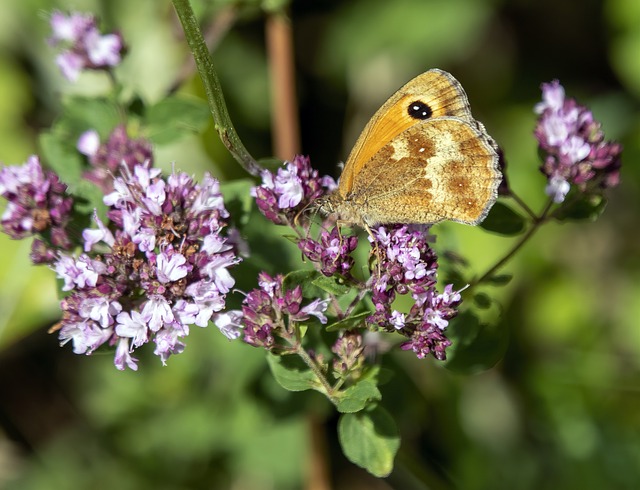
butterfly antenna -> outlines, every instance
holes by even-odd
[[[312,202],[307,203],[295,216],[293,221],[295,226],[299,227],[302,226],[299,221],[300,220],[300,216],[304,214],[311,206],[315,201],[310,201]]]

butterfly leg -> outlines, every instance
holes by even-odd
[[[371,239],[371,245],[370,258],[375,257],[377,264],[377,273],[379,277],[381,273],[381,262],[382,264],[381,250],[379,247],[377,238],[376,237],[371,229],[367,223],[363,223],[363,227],[368,234]]]

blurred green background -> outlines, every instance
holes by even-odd
[[[608,137],[624,142],[622,185],[612,190],[605,214],[597,222],[546,226],[505,269],[516,276],[507,287],[491,293],[504,304],[499,327],[510,337],[502,360],[495,368],[471,375],[451,373],[432,359],[417,361],[410,353],[396,352],[383,361],[397,373],[383,388],[383,404],[401,425],[402,445],[393,475],[378,481],[344,459],[335,439],[336,417],[319,394],[283,392],[268,375],[263,352],[223,338],[215,328],[192,330],[184,354],[171,358],[166,368],[149,352],[143,353],[139,373],[115,371],[111,356],[78,357],[45,332],[59,316],[53,272],[28,265],[29,243],[0,239],[0,487],[15,489],[310,489],[310,425],[319,419],[326,438],[331,484],[337,489],[417,489],[428,488],[497,489],[634,489],[640,486],[640,236],[639,226],[640,78],[640,3],[636,0],[296,0],[291,4],[303,149],[314,165],[333,175],[368,118],[395,89],[430,66],[449,70],[464,84],[476,116],[505,150],[511,186],[536,210],[544,203],[544,178],[539,174],[532,108],[540,96],[539,83],[558,78],[572,96],[593,109]],[[0,0],[0,162],[18,164],[37,149],[37,133],[57,118],[63,93],[97,93],[105,88],[101,76],[85,76],[73,87],[60,78],[45,40],[49,33],[47,18],[53,8],[97,12],[105,30],[120,29],[131,52],[119,72],[128,89],[150,102],[160,99],[176,80],[188,56],[171,4],[167,0],[94,1]],[[208,26],[222,14],[230,21],[214,54],[233,120],[246,146],[257,158],[271,155],[268,62],[265,54],[264,17],[253,1],[240,2],[236,11],[228,1],[193,2]],[[174,160],[178,168],[200,175],[207,170],[226,180],[243,177],[210,128],[205,134],[156,149],[156,162],[167,170]],[[513,240],[459,225],[437,225],[439,253],[452,246],[482,272],[508,249]],[[240,269],[239,286],[250,289],[253,270]],[[201,95],[198,82],[188,81],[183,90]]]

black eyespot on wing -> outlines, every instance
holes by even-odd
[[[423,102],[418,100],[413,102],[409,104],[408,108],[408,112],[409,116],[416,119],[423,120],[427,119],[431,117],[433,113],[431,108],[427,104]]]

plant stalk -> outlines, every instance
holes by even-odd
[[[536,232],[540,227],[540,226],[546,222],[549,216],[548,214],[553,202],[550,198],[540,216],[534,219],[532,225],[529,229],[506,255],[477,279],[472,282],[469,287],[472,288],[483,282],[494,274],[498,270],[504,266]]]
[[[173,4],[183,28],[188,45],[193,54],[196,65],[204,86],[208,103],[213,117],[216,129],[223,143],[238,163],[251,175],[258,176],[262,169],[243,144],[234,128],[228,112],[220,84],[213,62],[194,13],[188,0],[172,0]]]

